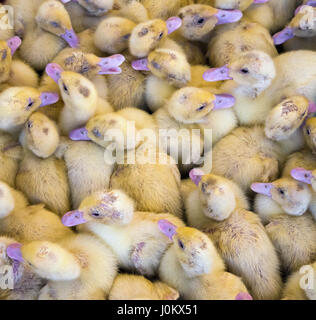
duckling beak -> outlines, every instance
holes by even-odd
[[[15,36],[13,37],[8,40],[7,39],[7,44],[10,48],[11,50],[11,54],[13,57],[13,55],[17,49],[18,49],[22,42],[22,40],[17,36]]]
[[[269,0],[254,0],[253,3],[256,4],[261,4],[269,2]]]
[[[48,76],[51,77],[58,85],[58,82],[61,76],[61,74],[64,70],[57,64],[55,63],[51,63],[47,65],[45,70]]]
[[[233,78],[228,74],[230,74],[230,70],[226,64],[225,66],[218,68],[212,68],[203,73],[203,78],[204,80],[209,82],[213,82],[227,80],[233,80]]]
[[[196,186],[198,186],[204,174],[204,173],[201,169],[197,168],[192,169],[189,173],[189,176],[192,181],[193,181]]]
[[[131,63],[133,69],[135,70],[142,71],[150,71],[150,69],[148,67],[148,59],[146,58],[141,59],[132,61],[132,65]]]
[[[91,141],[91,140],[88,136],[88,131],[87,129],[83,127],[84,128],[80,128],[72,130],[69,135],[69,138],[74,141]]]
[[[316,104],[312,102],[310,102],[308,108],[308,112],[309,114],[314,113],[316,112]]]
[[[242,292],[238,294],[237,295],[235,298],[235,300],[253,300],[252,296],[248,293]]]
[[[123,71],[118,67],[125,61],[125,57],[123,55],[119,54],[117,54],[104,58],[100,58],[100,60],[98,64],[99,67],[101,67],[101,72],[100,70],[99,74],[119,74]]]
[[[253,183],[251,186],[251,190],[259,194],[266,195],[264,196],[272,197],[270,190],[274,187],[272,183]]]
[[[84,213],[82,211],[76,210],[75,211],[71,211],[67,213],[62,217],[62,224],[68,227],[72,227],[77,225],[86,223],[87,222],[83,217]]]
[[[241,11],[239,10],[225,10],[217,9],[217,13],[215,15],[219,21],[215,24],[218,25],[230,23],[233,23],[239,21],[242,17],[243,15]]]
[[[177,227],[173,224],[167,220],[163,219],[158,221],[158,226],[161,232],[167,236],[171,241],[173,237],[177,232],[176,231]]]
[[[170,17],[170,18],[166,20],[167,30],[168,28],[168,34],[170,34],[172,33],[181,27],[182,23],[182,19],[178,17]]]
[[[216,94],[216,100],[215,98],[214,106],[213,110],[225,109],[230,108],[234,106],[236,100],[235,97],[229,94]]]
[[[303,168],[296,168],[291,170],[291,175],[294,179],[307,184],[311,184],[312,183],[311,180],[313,176],[312,177],[312,172]]]
[[[68,31],[67,29],[65,33],[61,35],[61,39],[62,38],[68,43],[70,47],[75,48],[77,48],[79,45],[79,39],[74,30],[73,29],[69,29]]]
[[[42,107],[56,103],[59,99],[59,97],[58,93],[52,92],[42,92],[40,96],[41,104],[39,107]]]
[[[7,248],[6,251],[9,258],[15,261],[23,262],[24,260],[22,256],[21,249],[22,244],[18,243],[12,243],[14,244],[10,244]]]
[[[294,38],[294,32],[292,28],[290,27],[286,27],[281,31],[277,33],[273,36],[274,43],[275,45],[279,45],[289,40],[290,39]]]
[[[61,2],[65,4],[71,2],[73,0],[61,0]]]

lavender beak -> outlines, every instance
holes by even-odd
[[[313,176],[312,177],[312,172],[303,168],[294,168],[296,169],[292,169],[291,174],[292,177],[296,180],[303,182],[307,184],[311,184],[312,183],[311,180]]]
[[[253,3],[256,4],[261,4],[266,3],[270,0],[254,0]]]
[[[7,248],[6,251],[9,258],[15,261],[23,262],[24,261],[22,256],[21,249],[22,244],[18,243],[12,243],[14,244],[10,244]]]
[[[40,107],[42,107],[56,103],[59,99],[59,97],[58,93],[52,92],[42,92],[40,96],[41,103]]]
[[[240,10],[224,10],[218,9],[218,12],[214,15],[216,16],[218,20],[217,25],[225,24],[229,23],[233,23],[238,21],[242,18],[243,14]]]
[[[194,184],[198,186],[204,174],[204,173],[201,169],[197,168],[192,169],[189,173],[189,175],[190,179],[194,182]]]
[[[123,71],[118,67],[125,61],[125,57],[123,55],[119,54],[117,54],[104,58],[100,58],[100,60],[98,64],[99,67],[101,67],[101,72],[100,70],[99,74],[119,74]]]
[[[58,85],[58,82],[61,76],[61,74],[64,70],[57,64],[55,63],[51,63],[47,65],[45,70],[48,76],[51,77]]]
[[[250,294],[243,292],[239,293],[235,298],[235,300],[253,300],[252,296]]]
[[[74,129],[74,130],[70,132],[69,137],[71,140],[76,141],[91,141],[91,140],[88,136],[88,131],[87,129],[83,127],[83,128]]]
[[[166,23],[168,30],[168,34],[169,34],[175,31],[180,28],[182,24],[182,20],[178,17],[172,17],[167,20],[166,19]]]
[[[216,99],[215,101],[213,110],[225,109],[230,108],[234,106],[236,100],[235,97],[229,94],[216,94]]]
[[[13,55],[17,49],[18,49],[22,42],[20,38],[17,36],[15,36],[13,37],[8,40],[7,39],[7,44],[10,48],[11,50],[11,54],[13,57]]]
[[[230,80],[234,79],[229,76],[230,70],[226,64],[225,66],[218,68],[212,68],[203,73],[203,78],[204,80],[209,82],[213,82],[226,80]]]
[[[83,217],[84,212],[78,210],[72,211],[71,211],[67,213],[62,217],[62,224],[68,227],[77,226],[75,225],[83,224],[87,222]]]
[[[148,59],[146,58],[142,58],[144,59],[134,60],[132,63],[132,67],[134,70],[143,71],[150,71],[150,69],[148,67]]]
[[[272,183],[253,183],[251,186],[251,190],[259,194],[265,195],[266,196],[271,197],[271,190],[273,187]]]
[[[173,237],[177,232],[176,231],[177,227],[173,224],[167,220],[163,219],[158,221],[158,226],[161,232],[167,236],[171,241]]]
[[[79,39],[74,30],[72,29],[68,30],[67,29],[65,33],[61,35],[61,39],[62,38],[68,43],[70,47],[75,48],[77,48],[79,45]]]
[[[275,45],[279,45],[291,39],[295,36],[292,28],[288,27],[287,27],[281,31],[277,33],[273,36],[274,43]]]

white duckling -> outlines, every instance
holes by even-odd
[[[170,244],[169,240],[160,233],[157,223],[159,219],[168,219],[178,226],[183,226],[182,221],[175,217],[169,214],[160,214],[148,212],[134,212],[134,201],[130,198],[121,190],[113,190],[111,191],[99,191],[84,199],[77,211],[72,211],[64,215],[62,219],[63,224],[70,227],[72,226],[81,225],[80,231],[87,231],[99,237],[111,248],[118,258],[119,266],[125,270],[134,271],[143,275],[152,276],[156,274],[163,254]]]

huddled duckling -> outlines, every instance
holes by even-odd
[[[54,213],[45,209],[43,204],[41,204],[30,206],[26,198],[22,192],[13,189],[3,182],[1,182],[0,185],[1,195],[2,193],[1,202],[1,211],[0,216],[1,220],[0,229],[1,234],[5,234],[15,238],[19,241],[26,241],[44,240],[55,241],[73,233],[72,231],[66,228],[61,222],[59,217]]]
[[[123,274],[119,274],[115,279],[109,295],[109,300],[178,300],[179,294],[177,291],[166,284],[160,281],[156,281],[152,282],[144,277],[139,275]]]
[[[134,212],[134,201],[130,198],[122,190],[112,190],[110,191],[99,191],[84,199],[77,210],[65,214],[62,219],[63,224],[70,227],[72,226],[81,225],[80,231],[90,232],[102,239],[108,245],[109,245],[118,258],[119,266],[125,270],[134,271],[147,276],[154,276],[157,272],[161,258],[163,254],[170,244],[169,240],[160,233],[157,223],[159,219],[168,219],[178,226],[183,226],[183,222],[170,214],[145,212]]]
[[[181,298],[189,300],[252,300],[252,298],[248,293],[247,289],[240,278],[232,274],[225,271],[224,263],[213,244],[206,234],[194,228],[176,226],[170,221],[161,219],[158,223],[160,229],[164,236],[172,241],[172,245],[166,252],[162,258],[159,269],[159,276],[162,281],[179,291]]]
[[[185,199],[185,207],[188,224],[205,232],[211,239],[230,270],[235,274],[241,277],[255,299],[278,299],[281,293],[282,281],[280,275],[278,257],[272,244],[264,230],[264,228],[256,214],[249,211],[249,204],[242,190],[233,182],[225,178],[211,174],[204,175],[202,170],[194,169],[190,173],[191,178],[197,186]]]
[[[316,257],[316,225],[313,217],[308,210],[311,196],[308,186],[301,182],[295,181],[294,179],[285,177],[270,183],[255,183],[251,185],[252,190],[260,194],[256,196],[254,206],[256,211],[266,225],[265,227],[267,232],[279,255],[283,269],[287,273],[297,271],[301,266],[314,262]]]
[[[91,235],[82,234],[67,236],[56,243],[48,241],[33,241],[23,245],[14,244],[10,245],[10,256],[22,262],[29,264],[31,270],[39,276],[49,281],[40,291],[38,299],[41,300],[102,300],[106,299],[116,275],[117,271],[117,263],[116,258],[110,249],[103,243]]]
[[[304,125],[303,131],[304,137],[305,142],[307,146],[314,155],[316,152],[316,141],[315,137],[316,129],[316,117],[312,117],[308,119],[307,119]]]

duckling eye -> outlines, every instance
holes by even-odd
[[[33,122],[32,121],[28,121],[27,123],[27,127],[30,128],[34,127],[33,126]]]
[[[311,132],[310,128],[307,128],[306,131],[307,135],[310,135],[311,133]]]
[[[68,89],[66,85],[63,83],[63,90],[67,93],[68,93]]]
[[[59,28],[60,26],[60,24],[54,21],[50,22],[51,26],[55,28]]]
[[[282,196],[285,195],[285,191],[281,188],[278,189],[279,192]]]
[[[185,247],[182,241],[180,240],[178,240],[178,244],[181,249],[184,250]]]
[[[101,216],[101,214],[99,213],[94,211],[94,212],[91,213],[92,216],[97,218]]]
[[[162,32],[161,32],[158,37],[158,39],[161,39],[163,37],[164,33]]]
[[[196,110],[196,111],[200,111],[204,109],[207,105],[205,102],[204,104],[200,105]]]
[[[249,73],[249,70],[246,68],[242,68],[240,71],[242,72],[240,73],[247,74]]]
[[[33,106],[34,102],[35,101],[30,100],[27,106],[27,108],[29,108]]]
[[[199,16],[196,16],[194,19],[194,24],[200,25],[204,24],[205,20],[205,19]]]

